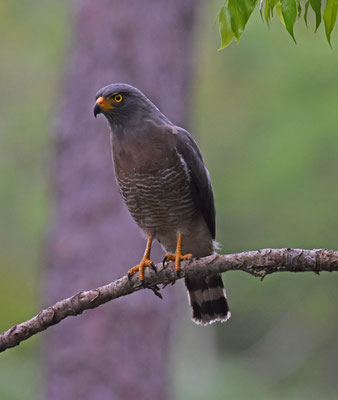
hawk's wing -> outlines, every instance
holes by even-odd
[[[190,133],[179,127],[176,127],[177,131],[176,138],[176,148],[179,154],[181,155],[187,166],[191,179],[192,192],[195,199],[207,224],[212,238],[215,239],[215,213],[214,196],[209,173],[205,165],[199,149],[195,141]]]

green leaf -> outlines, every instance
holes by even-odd
[[[307,17],[309,5],[310,5],[309,0],[305,3],[304,19],[306,26],[307,28],[308,26],[307,21]]]
[[[271,11],[271,16],[273,16],[273,12],[274,8],[277,4],[279,1],[280,0],[268,0],[269,2],[270,7]]]
[[[282,0],[282,13],[285,23],[286,28],[289,33],[293,39],[296,44],[296,41],[294,35],[293,28],[296,21],[297,16],[297,12],[296,1],[294,0]],[[338,0],[334,0],[334,1],[338,1]]]
[[[260,0],[259,11],[262,19],[264,22],[263,15],[263,10],[262,12],[263,8],[263,0]]]
[[[257,0],[229,0],[228,5],[228,9],[230,17],[231,27],[233,32],[238,42],[239,41],[245,26],[250,16],[256,5]]]
[[[268,0],[265,1],[264,16],[266,21],[269,26],[270,16],[270,9]]]
[[[245,26],[245,20],[244,16],[243,16],[237,0],[229,0],[228,5],[228,9],[230,17],[231,27],[232,30],[237,40],[238,42],[241,36]]]
[[[316,15],[316,25],[315,32],[317,31],[323,17],[327,39],[331,47],[331,35],[337,21],[338,11],[338,0],[326,0],[326,6],[323,15],[321,10],[322,0],[259,0],[259,10],[262,18],[269,24],[275,9],[279,18],[296,44],[294,33],[294,26],[297,19],[301,17],[302,9],[302,1],[304,1],[304,19],[306,26],[308,26],[307,19],[310,5]],[[250,17],[257,4],[257,0],[225,0],[224,6],[220,9],[218,17],[219,26],[219,30],[221,38],[221,45],[218,50],[224,49],[233,41],[234,36],[238,42]]]
[[[276,11],[279,18],[282,24],[285,26],[285,23],[282,12],[282,6],[279,0],[278,3],[276,5]]]
[[[336,23],[337,17],[338,4],[338,0],[327,0],[327,2],[323,17],[327,39],[331,47],[331,34],[333,30]]]
[[[219,49],[217,50],[220,50],[225,48],[232,42],[234,35],[234,34],[231,28],[227,11],[225,6],[224,6],[220,9],[218,18],[219,26],[219,30],[221,38],[221,45]]]
[[[265,19],[268,25],[270,20],[273,15],[273,10],[276,5],[277,4],[279,0],[266,0],[264,13]]]
[[[298,19],[301,15],[301,11],[302,11],[301,7],[300,0],[296,0],[297,12],[297,17]]]
[[[238,3],[240,8],[242,11],[242,15],[243,15],[245,20],[245,24],[246,24],[248,20],[256,6],[257,0],[237,0]]]
[[[316,25],[315,32],[316,32],[321,22],[321,0],[309,0],[310,2],[311,7],[315,13],[316,17]]]

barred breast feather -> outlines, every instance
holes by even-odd
[[[119,185],[120,191],[131,214],[139,226],[145,233],[153,235],[155,238],[163,232],[179,231],[195,218],[198,212],[198,208],[191,195],[189,174],[180,156],[177,154],[176,158],[170,167],[163,169],[155,170],[148,173],[133,172],[126,174],[119,174],[117,181]]]

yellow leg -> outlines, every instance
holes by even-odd
[[[150,259],[150,255],[152,243],[152,239],[153,240],[151,235],[149,235],[148,238],[146,247],[144,255],[140,263],[134,267],[128,270],[128,277],[129,277],[134,273],[139,270],[139,277],[140,281],[144,281],[144,271],[145,267],[150,267],[156,271],[155,266],[151,260]]]
[[[193,254],[189,253],[185,255],[182,255],[182,234],[178,232],[176,250],[175,254],[171,254],[167,253],[164,259],[164,263],[166,261],[175,261],[175,271],[178,272],[180,271],[180,262],[183,260],[191,259]]]

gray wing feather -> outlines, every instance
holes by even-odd
[[[176,138],[176,149],[186,163],[191,179],[191,183],[192,193],[208,226],[212,238],[215,239],[215,213],[214,196],[209,173],[205,165],[201,154],[196,142],[190,134],[190,133],[181,128],[176,127],[177,131]]]

